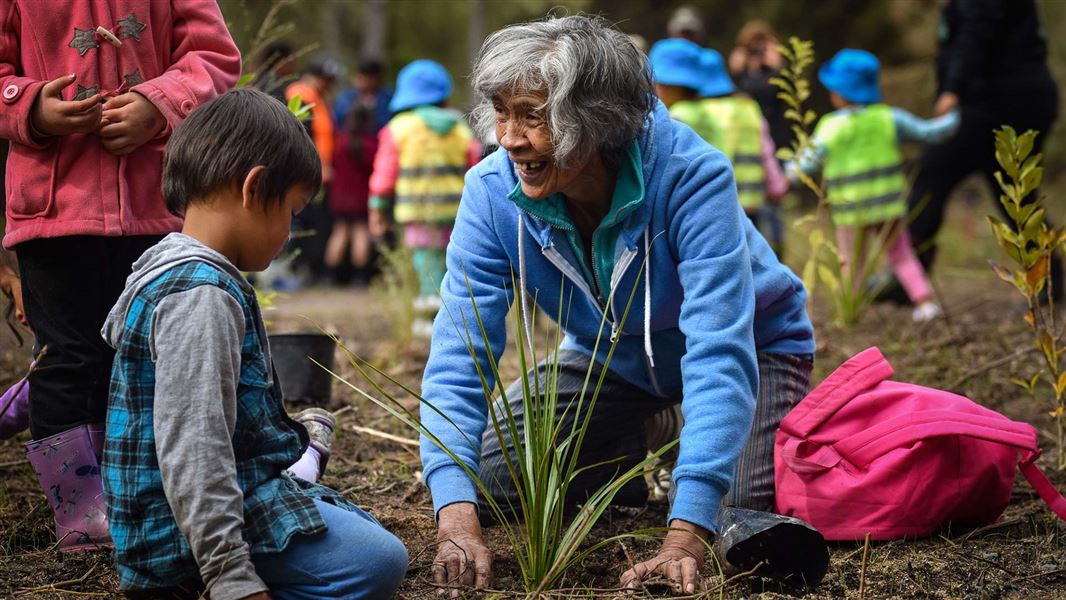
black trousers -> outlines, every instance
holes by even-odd
[[[941,226],[950,193],[961,180],[975,172],[982,174],[998,199],[999,188],[992,174],[1000,168],[996,164],[993,130],[1003,125],[1011,125],[1019,134],[1031,128],[1039,132],[1032,154],[1040,152],[1057,115],[1058,105],[1058,89],[1049,75],[1007,85],[995,95],[979,102],[961,106],[961,125],[956,135],[946,143],[928,146],[921,157],[908,200],[912,216],[921,208],[909,225],[912,241],[926,270],[930,270],[936,255],[936,236]],[[1052,272],[1056,298],[1061,296],[1062,264],[1057,253],[1052,262]],[[997,200],[996,206],[1005,216],[1005,212]]]
[[[26,241],[15,247],[21,273],[24,304],[28,321],[35,334],[38,346],[47,346],[48,352],[29,379],[30,427],[34,439],[41,439],[83,424],[103,422],[106,414],[111,370],[114,352],[104,341],[100,332],[107,315],[123,290],[133,262],[148,248],[160,240],[161,236],[102,237],[97,236],[70,236]]]

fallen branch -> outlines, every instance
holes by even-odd
[[[949,390],[956,389],[964,383],[976,376],[992,370],[1035,351],[1035,349],[1029,348],[1023,348],[1009,355],[984,364],[966,373],[948,387]]]
[[[417,440],[396,435],[370,428],[356,425],[352,425],[350,429],[356,432],[386,440],[406,446],[415,447],[419,447],[421,443]]]
[[[79,592],[71,590],[61,589],[64,586],[82,584],[91,576],[96,569],[98,565],[93,565],[89,570],[80,577],[33,588],[21,588],[15,595],[21,595],[35,593],[58,593],[80,595],[105,596],[108,594],[98,592]]]
[[[865,536],[860,572],[859,589],[859,596],[860,600],[865,599],[865,578],[869,549],[870,547],[871,535],[868,531]]]

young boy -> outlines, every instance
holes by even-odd
[[[104,487],[121,589],[136,598],[196,597],[205,590],[212,599],[273,598],[389,598],[406,572],[407,557],[403,545],[370,516],[332,490],[291,476],[287,470],[308,448],[309,431],[286,415],[271,364],[262,318],[254,291],[240,272],[264,270],[289,238],[290,222],[321,186],[321,164],[309,135],[285,106],[260,91],[245,88],[225,94],[198,109],[174,132],[165,155],[163,184],[168,210],[185,218],[181,233],[170,234],[139,259],[102,332],[115,351],[103,468]]]
[[[768,125],[757,102],[746,95],[737,91],[721,55],[713,49],[703,49],[701,57],[705,78],[700,90],[701,104],[720,129],[721,135],[714,143],[733,163],[740,203],[757,228],[764,229],[760,218],[768,200],[774,204],[787,192],[789,184],[774,154],[775,148]],[[775,252],[781,253],[781,242],[770,239]]]
[[[830,92],[831,104],[838,110],[823,117],[815,128],[812,149],[787,166],[790,177],[798,177],[794,169],[812,175],[822,170],[826,185],[831,218],[837,233],[838,250],[857,288],[862,285],[867,241],[879,229],[888,227],[887,260],[915,306],[912,316],[915,322],[929,321],[941,314],[924,271],[913,250],[904,220],[907,211],[899,145],[903,142],[939,143],[951,137],[959,126],[959,113],[953,111],[937,119],[922,120],[902,109],[882,104],[879,86],[879,61],[873,54],[861,50],[843,49],[819,69],[819,80]]]
[[[689,126],[703,139],[715,146],[721,136],[721,130],[698,101],[699,90],[704,85],[705,74],[701,64],[702,48],[693,42],[678,37],[655,42],[649,53],[649,59],[655,81],[656,93],[669,110],[671,117]]]
[[[439,306],[438,290],[445,273],[445,252],[455,220],[462,191],[465,171],[481,158],[481,147],[458,113],[444,108],[453,91],[451,77],[443,66],[431,60],[419,59],[405,66],[398,75],[396,92],[388,108],[397,115],[379,132],[379,145],[370,182],[369,223],[372,236],[380,236],[385,233],[388,210],[394,200],[393,214],[396,221],[404,226],[404,242],[412,251],[414,266],[419,278],[420,291],[415,303],[416,319],[413,326],[415,335],[428,338],[432,330],[432,320]]]

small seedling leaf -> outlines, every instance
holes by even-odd
[[[1027,270],[1026,275],[1026,281],[1030,290],[1036,294],[1038,287],[1042,287],[1042,283],[1046,280],[1048,274],[1049,264],[1049,256],[1045,254],[1038,259],[1034,265]]]
[[[991,267],[996,275],[1003,281],[1012,285],[1014,281],[1014,276],[1011,271],[994,261],[989,261]]]

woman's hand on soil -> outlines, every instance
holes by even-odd
[[[710,535],[708,531],[696,525],[676,519],[671,525],[672,529],[668,533],[658,554],[653,558],[635,565],[621,575],[621,585],[635,592],[643,587],[643,582],[654,577],[661,577],[667,579],[676,593],[692,594],[702,587],[701,573],[707,548],[706,541]]]
[[[136,92],[128,92],[109,99],[103,106],[103,112],[98,133],[105,148],[111,153],[117,156],[128,154],[150,140],[166,127],[166,121],[161,112],[147,98]]]
[[[459,586],[486,589],[491,585],[492,555],[484,543],[475,505],[468,502],[450,504],[439,511],[438,552],[433,562],[432,569],[435,583],[442,586],[450,586],[450,590],[443,587],[437,591],[439,596],[450,592],[450,597],[459,598]]]
[[[60,92],[75,82],[76,78],[73,74],[60,77],[44,84],[33,104],[31,111],[32,125],[38,133],[53,136],[67,135],[74,133],[89,133],[95,131],[100,124],[102,112],[100,95],[96,94],[83,100],[64,101]]]

